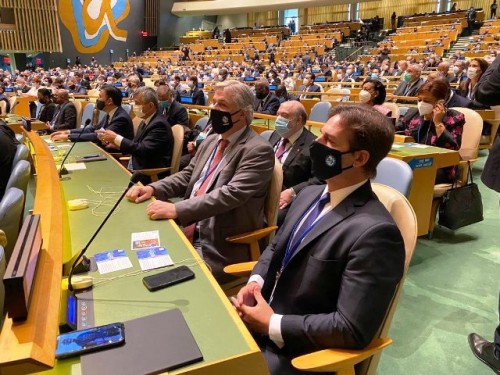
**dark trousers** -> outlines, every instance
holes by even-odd
[[[496,358],[500,358],[500,322],[496,329],[494,335],[495,353],[495,355],[498,357]],[[499,322],[500,320],[500,292],[499,295],[499,309],[498,307],[499,315]]]

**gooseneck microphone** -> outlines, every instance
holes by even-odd
[[[61,164],[59,171],[59,177],[60,179],[62,175],[64,175],[68,174],[68,171],[64,168],[64,164],[76,144],[79,140],[81,136],[84,132],[85,128],[90,124],[91,120],[92,119],[87,119],[83,128],[81,128],[79,134],[66,154]]]
[[[13,111],[18,104],[20,104],[20,101],[16,101],[12,107],[10,108],[9,113],[12,114],[13,114]]]
[[[119,204],[123,199],[129,189],[138,182],[140,177],[133,175],[130,180],[127,187],[123,192],[115,204],[106,216],[85,246],[80,252],[74,261],[69,272],[68,277],[68,289],[73,292],[73,288],[71,280],[74,273],[80,260],[82,260],[81,264],[77,273],[88,272],[90,269],[90,260],[84,256],[88,248],[104,226]]]

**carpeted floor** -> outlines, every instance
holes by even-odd
[[[491,370],[474,357],[468,345],[467,336],[470,332],[476,332],[491,341],[496,327],[499,321],[498,312],[500,284],[500,195],[484,186],[479,179],[488,151],[482,151],[478,162],[473,166],[473,174],[481,192],[484,209],[484,221],[453,232],[443,228],[437,228],[432,241],[425,238],[419,239],[396,313],[390,331],[390,336],[395,342],[385,350],[378,368],[378,374],[385,375],[439,375],[443,374],[468,375],[493,374]]]

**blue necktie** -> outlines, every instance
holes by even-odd
[[[311,230],[313,225],[321,213],[324,208],[326,204],[330,202],[330,194],[326,191],[321,197],[317,203],[311,211],[304,220],[302,224],[296,231],[293,237],[293,242],[291,246],[293,253],[307,233]]]

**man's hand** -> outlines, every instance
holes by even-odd
[[[67,141],[69,137],[70,131],[58,131],[54,133],[50,136],[50,137],[52,141],[57,142]]]
[[[242,305],[252,306],[256,306],[256,301],[254,295],[254,291],[260,291],[261,289],[260,285],[256,282],[252,282],[241,288],[236,297],[236,298],[232,297],[233,305],[238,309]]]
[[[240,305],[239,309],[237,308],[243,320],[251,330],[258,333],[267,335],[269,332],[270,319],[274,312],[267,302],[263,298],[259,289],[255,290],[253,294],[256,302],[255,306]]]
[[[116,133],[110,130],[103,130],[105,131],[101,131],[97,132],[98,136],[99,137],[97,138],[103,142],[114,143],[114,141],[117,135]]]
[[[286,189],[281,192],[279,202],[279,208],[282,209],[286,208],[293,200],[293,195],[291,191],[291,189]]]
[[[153,187],[149,186],[134,186],[127,192],[126,196],[129,201],[137,203],[140,203],[149,199],[153,196],[154,192],[154,191]]]
[[[155,200],[148,205],[146,212],[150,219],[154,220],[165,219],[173,219],[177,218],[177,215],[175,205],[169,202],[164,202],[159,200]]]

